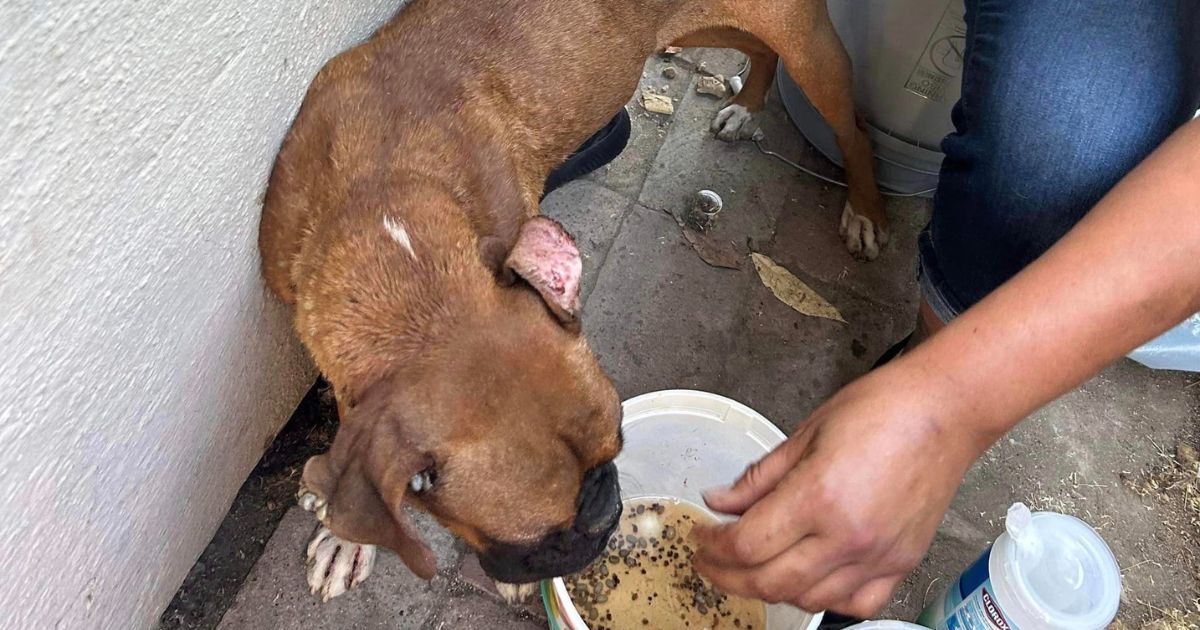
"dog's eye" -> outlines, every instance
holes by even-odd
[[[436,481],[437,477],[436,469],[432,466],[418,473],[411,478],[409,486],[412,491],[417,494],[425,493],[432,489]]]

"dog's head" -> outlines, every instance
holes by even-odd
[[[448,336],[422,354],[418,367],[396,366],[392,373],[357,392],[339,392],[342,423],[330,452],[310,459],[304,470],[304,486],[326,501],[325,524],[340,537],[363,544],[377,544],[395,550],[416,575],[430,579],[437,569],[431,552],[414,531],[402,507],[407,502],[428,512],[479,552],[484,569],[495,579],[511,583],[526,583],[581,570],[601,553],[622,512],[614,460],[621,447],[619,398],[580,333],[578,321],[581,259],[570,236],[554,221],[538,218],[526,222],[498,272],[497,291]]]

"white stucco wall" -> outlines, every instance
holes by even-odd
[[[273,156],[313,74],[325,59],[364,37],[394,11],[401,0],[162,0],[0,0],[0,568],[0,628],[151,628],[224,514],[239,485],[309,384],[313,370],[292,335],[285,309],[262,289],[255,247],[260,201]]]

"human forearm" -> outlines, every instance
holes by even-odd
[[[787,601],[812,610],[827,608],[861,616],[874,616],[926,550],[966,470],[990,444],[1029,413],[1093,375],[1104,366],[1200,308],[1200,123],[1193,123],[1175,135],[1101,201],[1088,217],[1036,262],[909,353],[853,382],[816,410],[786,442],[754,466],[731,487],[706,494],[711,509],[742,516],[736,523],[692,530],[699,541],[696,567],[724,591],[777,601]],[[872,466],[862,466],[860,454],[870,453]]]
[[[966,428],[979,451],[1030,413],[1093,375],[1105,366],[1200,309],[1200,141],[1200,120],[1184,126],[1107,195],[1083,221],[1040,259],[922,345],[886,368],[927,392],[951,430]]]

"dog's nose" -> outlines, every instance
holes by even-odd
[[[587,472],[582,483],[578,503],[575,529],[587,537],[607,536],[618,523],[622,510],[617,469],[614,463],[609,462]]]

